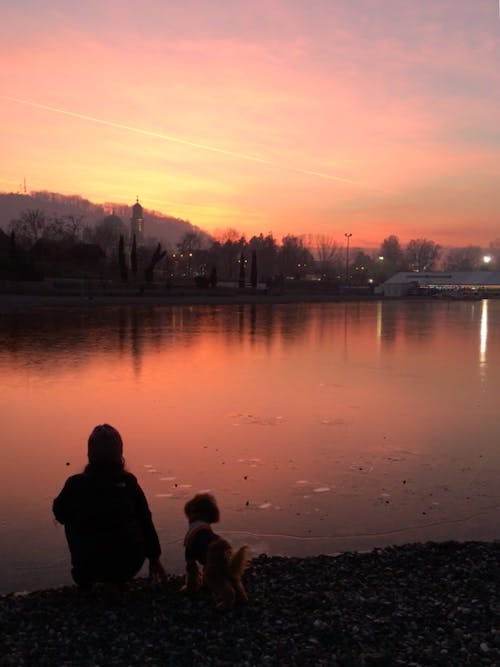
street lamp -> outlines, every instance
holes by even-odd
[[[350,238],[352,235],[352,233],[345,233],[344,236],[345,236],[347,240],[346,245],[346,286],[349,286],[349,248]]]

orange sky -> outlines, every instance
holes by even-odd
[[[444,245],[487,244],[500,236],[500,25],[496,3],[463,0],[269,0],[250,3],[239,0],[185,0],[181,3],[89,0],[77,7],[65,1],[17,0],[2,8],[0,94],[0,192],[17,191],[25,176],[28,189],[78,194],[97,202],[133,202],[138,194],[144,207],[187,219],[209,232],[231,226],[248,235],[271,232],[279,239],[286,233],[327,234],[342,244],[345,232],[353,233],[352,245],[377,245],[386,235],[397,234],[403,242],[422,235]]]

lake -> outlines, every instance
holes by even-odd
[[[427,540],[490,540],[498,538],[500,458],[500,301],[423,301],[419,300],[259,306],[89,307],[0,312],[0,370],[2,446],[0,497],[0,594],[70,584],[70,567],[63,527],[54,522],[50,506],[68,476],[84,469],[88,434],[97,423],[109,422],[123,435],[127,468],[137,476],[147,496],[163,550],[162,561],[169,572],[179,573],[183,570],[184,502],[196,492],[210,489],[220,502],[221,520],[217,531],[237,545],[248,542],[255,554],[307,556]]]

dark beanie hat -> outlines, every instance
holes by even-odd
[[[115,462],[120,463],[123,459],[123,446],[122,439],[118,431],[113,427],[107,424],[103,424],[95,427],[89,437],[88,442],[88,458],[90,463],[108,463]]]

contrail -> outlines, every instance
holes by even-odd
[[[321,172],[280,164],[271,160],[248,154],[236,152],[200,143],[194,142],[177,137],[149,130],[111,121],[80,113],[10,96],[0,95],[0,99],[68,116],[82,120],[158,139],[169,142],[191,147],[240,159],[287,170],[293,172],[311,176],[315,176],[324,179],[349,184],[361,188],[387,193],[387,191],[344,178]]]

